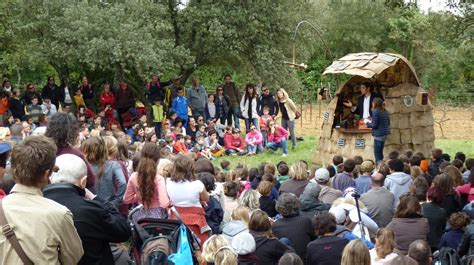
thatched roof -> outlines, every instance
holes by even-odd
[[[362,53],[352,53],[334,61],[330,66],[326,68],[323,74],[332,74],[345,73],[345,74],[361,76],[365,78],[371,78],[382,73],[385,70],[396,65],[399,60],[402,60],[409,68],[416,79],[417,85],[421,85],[413,66],[403,55],[388,53],[376,53],[364,52]]]

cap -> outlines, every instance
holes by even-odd
[[[11,144],[10,144],[6,142],[0,142],[0,154],[3,154],[11,150],[12,148]]]
[[[360,166],[360,171],[363,172],[373,172],[373,171],[375,167],[373,162],[371,161],[364,161]]]
[[[309,182],[306,186],[303,193],[304,194],[314,198],[317,198],[319,195],[321,191],[321,186],[318,184],[317,183]]]
[[[319,168],[321,169],[316,170],[315,175],[314,177],[316,181],[325,182],[325,181],[329,181],[330,177],[330,174],[328,170],[324,168]]]

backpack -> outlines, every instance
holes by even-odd
[[[447,247],[443,247],[438,251],[433,254],[432,261],[432,265],[462,265],[461,260],[457,253],[454,249]]]
[[[159,236],[150,238],[145,241],[141,250],[141,264],[146,265],[161,265],[170,264],[167,259],[167,258],[170,253],[169,238],[162,236]]]

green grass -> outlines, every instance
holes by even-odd
[[[286,161],[290,165],[299,160],[304,160],[310,163],[312,163],[317,145],[319,139],[315,136],[311,137],[306,136],[304,141],[298,142],[298,146],[294,152],[291,151],[291,143],[289,143],[289,150],[287,158],[281,158],[281,149],[279,149],[279,154],[277,155],[272,152],[267,151],[253,156],[225,156],[214,160],[214,165],[220,166],[219,162],[225,159],[231,161],[231,168],[235,168],[238,163],[246,164],[248,168],[257,166],[262,162],[270,162],[275,164],[282,160]],[[461,151],[465,153],[467,157],[474,157],[474,140],[462,140],[438,139],[435,142],[436,146],[442,149],[446,153],[450,154],[453,159],[456,152]]]

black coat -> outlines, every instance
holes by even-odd
[[[259,99],[260,103],[259,106],[261,107],[258,109],[259,115],[263,115],[263,107],[265,106],[269,107],[269,115],[273,116],[278,114],[278,105],[273,95],[272,94],[266,95],[262,94]]]
[[[23,120],[25,115],[25,107],[20,99],[17,99],[12,97],[11,99],[10,97],[9,108],[10,112],[11,112],[13,117],[18,119]]]
[[[465,255],[473,255],[474,253],[474,224],[469,224],[466,228],[460,243],[457,250],[460,257],[462,257]]]
[[[65,94],[64,89],[60,89],[56,84],[54,84],[51,86],[48,84],[43,87],[42,94],[41,93],[43,100],[44,98],[48,98],[50,99],[52,104],[54,104],[59,110],[59,103],[64,101]]]
[[[45,197],[55,201],[65,206],[72,212],[73,216],[74,224],[81,239],[84,251],[84,255],[78,264],[115,264],[109,243],[118,243],[126,241],[130,238],[131,232],[127,221],[115,208],[112,204],[97,197],[93,200],[88,200],[84,198],[85,191],[74,185],[69,183],[59,183],[48,185],[43,191]]]
[[[364,100],[365,96],[364,95],[360,95],[362,96],[359,96],[357,106],[354,112],[352,113],[359,115],[361,119],[363,117],[364,107]],[[369,109],[370,116],[372,116],[372,109],[371,111],[373,99],[377,96],[376,95],[372,93],[370,96],[370,100]]]

